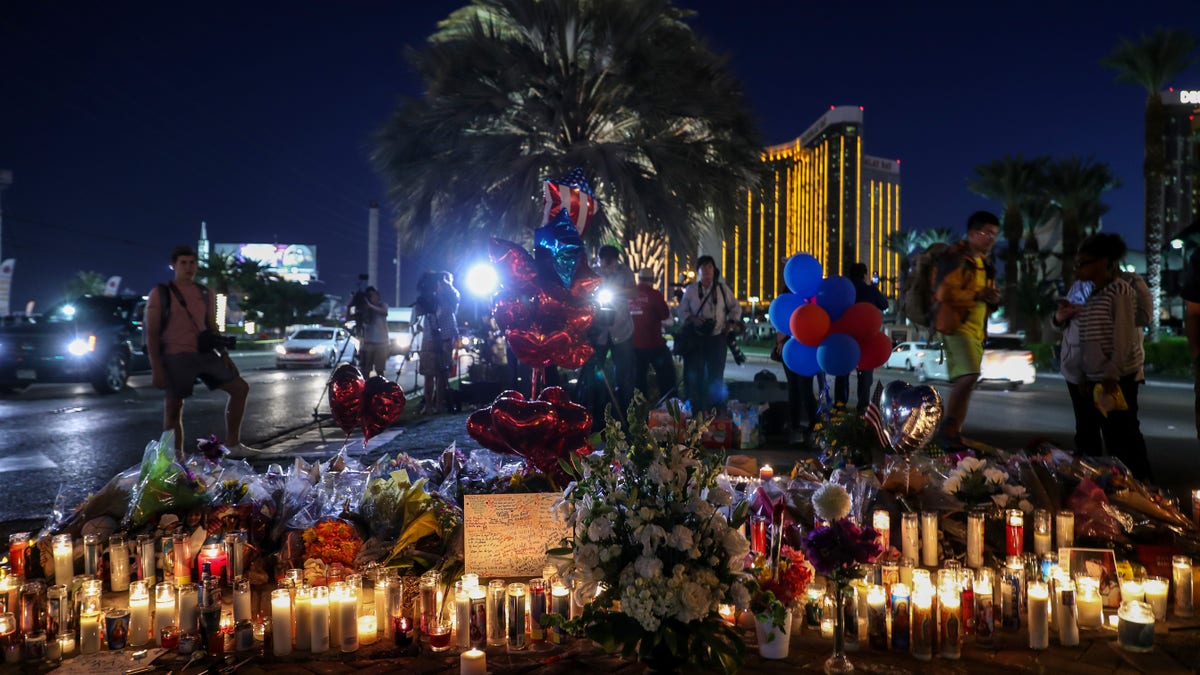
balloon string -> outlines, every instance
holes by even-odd
[[[531,366],[531,393],[530,400],[536,400],[538,397],[541,389],[544,376],[544,367]]]

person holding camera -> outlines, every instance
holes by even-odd
[[[697,279],[687,285],[680,303],[681,334],[677,339],[684,338],[688,346],[683,353],[686,392],[694,413],[709,410],[723,403],[726,396],[724,377],[727,349],[731,335],[736,336],[741,330],[741,307],[733,293],[720,277],[720,273],[712,256],[704,255],[697,260]]]
[[[389,355],[389,341],[387,321],[388,306],[374,286],[370,286],[365,290],[360,306],[355,308],[356,322],[361,329],[362,348],[360,354],[360,367],[364,377],[370,377],[372,372],[377,375],[386,376],[386,362]]]
[[[161,284],[151,291],[145,311],[144,322],[146,345],[152,371],[153,387],[165,390],[163,430],[174,430],[176,452],[181,458],[184,445],[182,416],[185,399],[192,395],[194,382],[198,378],[210,389],[220,389],[227,394],[225,445],[231,457],[247,457],[272,454],[268,451],[245,446],[241,441],[241,428],[247,401],[249,386],[228,354],[228,341],[215,330],[215,301],[208,289],[195,281],[198,270],[197,253],[189,246],[178,246],[170,252],[175,279],[167,284]]]
[[[633,393],[635,360],[633,344],[634,326],[629,302],[637,291],[633,271],[620,261],[620,249],[611,245],[603,245],[598,252],[599,266],[594,269],[602,279],[597,295],[598,309],[588,334],[594,353],[583,368],[579,382],[585,383],[588,406],[598,429],[604,425],[604,411],[611,397],[600,383],[608,357],[611,352],[614,372],[616,403],[620,410],[613,411],[616,417],[623,419]]]

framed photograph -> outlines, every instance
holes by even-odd
[[[1065,565],[1068,573],[1073,577],[1086,576],[1096,579],[1099,585],[1099,592],[1105,608],[1119,608],[1121,600],[1120,581],[1117,571],[1115,552],[1111,549],[1067,548],[1060,548],[1059,553],[1059,566]]]

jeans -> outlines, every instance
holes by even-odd
[[[594,353],[584,365],[580,375],[579,385],[582,390],[582,396],[577,396],[576,401],[588,407],[593,416],[594,428],[599,430],[604,424],[604,411],[613,401],[613,394],[616,398],[614,416],[623,419],[632,397],[634,378],[634,351],[631,339],[620,342],[594,345]],[[611,353],[613,364],[615,386],[611,395],[605,382],[607,375],[605,365]]]
[[[1094,404],[1093,397],[1090,390],[1085,392],[1085,387],[1078,384],[1073,384],[1068,382],[1067,385],[1071,400],[1075,419],[1075,430],[1074,443],[1076,452],[1081,454],[1098,456],[1102,454],[1103,444],[1101,433],[1101,416]]]
[[[1134,476],[1139,480],[1153,482],[1153,474],[1149,460],[1145,440],[1140,430],[1140,423],[1138,419],[1138,394],[1139,384],[1134,374],[1120,378],[1119,386],[1128,406],[1128,410],[1118,411],[1111,411],[1105,416],[1096,411],[1100,428],[1108,454],[1121,460]],[[1087,382],[1082,393],[1090,399],[1096,382]]]
[[[873,382],[873,370],[857,370],[857,389],[856,407],[859,412],[866,410],[871,398],[871,389]],[[849,375],[835,377],[834,397],[835,403],[848,404]]]
[[[785,367],[784,369],[788,388],[788,418],[789,428],[793,431],[799,431],[805,428],[811,429],[817,421],[817,399],[814,393],[814,376],[810,375],[806,376],[797,374]],[[807,420],[807,425],[801,424],[802,420]]]
[[[636,387],[645,394],[648,390],[648,368],[654,369],[659,401],[668,395],[675,396],[676,379],[675,364],[669,348],[665,344],[657,347],[645,349],[634,349],[636,365]],[[650,401],[652,406],[656,401]]]
[[[723,403],[727,396],[727,389],[724,382],[724,372],[726,360],[726,338],[724,334],[700,336],[695,338],[695,345],[684,357],[684,374],[686,385],[686,391],[693,413],[706,412]]]

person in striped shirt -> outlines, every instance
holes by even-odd
[[[1093,291],[1082,305],[1064,305],[1056,312],[1055,321],[1061,325],[1069,319],[1077,323],[1079,346],[1079,367],[1083,376],[1071,398],[1081,397],[1084,402],[1093,400],[1097,385],[1105,396],[1116,397],[1118,393],[1124,398],[1127,409],[1111,409],[1097,417],[1107,453],[1121,460],[1137,479],[1154,480],[1138,416],[1138,386],[1144,379],[1143,334],[1137,323],[1137,291],[1120,273],[1119,263],[1128,248],[1119,235],[1107,233],[1089,235],[1081,244],[1076,259],[1076,279],[1093,284]]]

